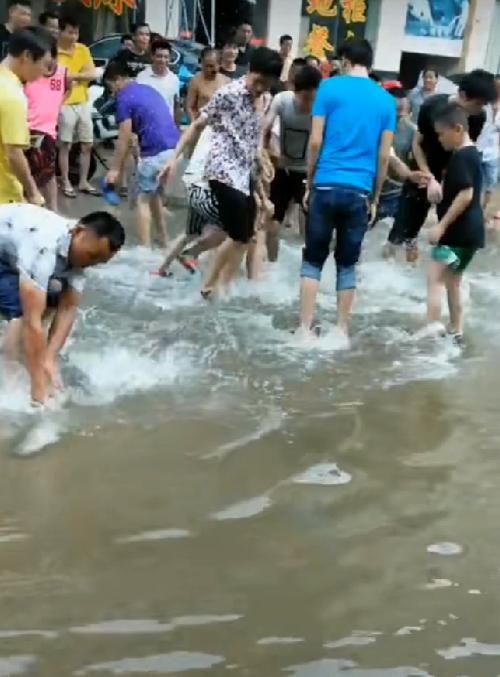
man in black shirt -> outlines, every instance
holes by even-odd
[[[151,33],[149,25],[145,23],[135,24],[132,33],[132,38],[133,46],[121,50],[113,60],[118,60],[127,64],[131,77],[134,78],[152,62],[150,49]]]
[[[242,23],[237,29],[235,36],[235,41],[238,47],[239,53],[235,64],[244,68],[245,72],[248,70],[252,54],[255,48],[250,44],[253,37],[253,27],[248,23]]]
[[[245,74],[246,70],[244,67],[237,65],[236,61],[239,54],[239,48],[234,40],[229,40],[224,43],[221,51],[220,66],[219,72],[231,80],[237,79],[241,77]]]
[[[22,29],[30,25],[32,20],[32,12],[30,0],[11,0],[8,5],[8,20],[6,24],[0,24],[0,61],[6,57],[8,50],[8,45],[11,34],[16,30]]]
[[[436,113],[434,127],[437,137],[442,148],[450,153],[443,184],[443,197],[437,208],[439,223],[429,230],[429,240],[433,244],[432,257],[428,270],[428,303],[427,320],[429,325],[434,327],[440,322],[442,287],[446,287],[448,298],[450,321],[448,332],[456,337],[461,337],[463,330],[460,288],[463,274],[478,249],[483,247],[485,242],[484,216],[481,204],[482,180],[481,155],[473,143],[469,134],[469,122],[465,109],[456,102],[447,104]]]
[[[448,103],[454,101],[463,108],[468,118],[468,126],[470,137],[474,143],[480,134],[486,118],[483,107],[496,99],[494,76],[486,71],[478,69],[470,73],[463,78],[457,95],[449,96],[445,94],[440,94],[430,97],[421,107],[418,120],[418,130],[413,141],[413,155],[418,169],[428,174],[431,178],[426,189],[417,187],[408,183],[404,186],[397,215],[384,252],[386,256],[394,256],[398,245],[405,244],[408,262],[415,262],[418,258],[418,249],[417,240],[419,232],[427,218],[431,204],[439,202],[441,198],[441,182],[451,154],[439,142],[434,123],[437,116],[447,107]]]

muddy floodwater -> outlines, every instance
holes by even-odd
[[[127,248],[110,266],[91,272],[78,326],[63,363],[67,395],[43,414],[31,411],[24,383],[0,387],[0,676],[33,675],[48,677],[131,675],[179,675],[209,677],[498,677],[500,673],[500,359],[500,254],[493,240],[470,270],[466,346],[462,350],[446,339],[415,341],[411,334],[420,326],[425,306],[424,270],[380,261],[385,228],[369,235],[360,269],[360,289],[353,319],[351,350],[340,350],[329,330],[334,318],[334,270],[331,261],[325,271],[320,302],[321,338],[304,346],[290,333],[297,321],[301,242],[287,236],[278,265],[259,283],[238,282],[230,301],[206,305],[199,297],[200,279],[176,267],[174,279],[161,280],[149,274],[160,263],[160,255]]]

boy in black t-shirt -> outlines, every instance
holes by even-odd
[[[439,111],[435,117],[434,126],[441,146],[451,154],[445,173],[442,191],[442,199],[437,208],[439,223],[429,230],[429,240],[434,245],[428,271],[428,281],[427,320],[430,326],[440,322],[442,286],[446,286],[450,318],[449,333],[460,338],[463,331],[461,293],[461,285],[463,274],[478,249],[484,247],[485,235],[484,217],[481,202],[482,181],[481,156],[470,138],[468,117],[463,107],[456,103],[451,103]]]
[[[407,261],[414,262],[418,259],[418,250],[417,241],[419,232],[427,218],[431,205],[438,202],[441,194],[440,185],[451,154],[439,144],[434,125],[436,118],[447,107],[448,103],[453,102],[462,107],[468,117],[470,138],[475,142],[480,134],[486,118],[483,108],[486,104],[496,100],[494,76],[486,71],[477,69],[464,76],[460,84],[458,94],[451,97],[445,94],[438,94],[428,98],[421,108],[418,120],[418,130],[413,141],[413,155],[418,169],[428,174],[432,177],[426,189],[419,188],[408,183],[404,186],[396,218],[388,239],[388,249],[392,250],[391,254],[395,254],[398,245],[406,244]]]

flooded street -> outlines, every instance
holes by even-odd
[[[339,351],[327,331],[334,318],[334,267],[330,261],[324,277],[321,304],[323,334],[313,347],[299,344],[291,333],[297,322],[301,243],[287,236],[278,266],[260,283],[239,282],[230,301],[208,305],[199,298],[200,279],[176,267],[173,280],[151,277],[161,255],[127,248],[108,266],[90,273],[84,307],[63,367],[68,399],[45,414],[30,412],[26,388],[0,389],[0,674],[53,677],[157,674],[258,677],[496,677],[500,675],[499,415],[500,257],[495,242],[478,257],[469,274],[471,306],[466,323],[467,344],[463,352],[446,340],[415,342],[410,335],[421,325],[425,303],[424,268],[411,269],[379,260],[385,228],[367,237],[350,351]]]

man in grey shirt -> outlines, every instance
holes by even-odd
[[[312,66],[303,66],[296,74],[294,80],[294,91],[281,92],[274,98],[264,129],[264,140],[267,147],[270,143],[271,132],[277,118],[280,124],[280,153],[275,178],[271,186],[271,200],[275,208],[274,218],[268,229],[268,253],[270,261],[276,261],[278,253],[278,237],[280,226],[284,219],[291,200],[298,204],[302,204],[305,192],[305,183],[307,176],[307,152],[312,123],[311,112],[315,96],[321,82],[321,73]]]

